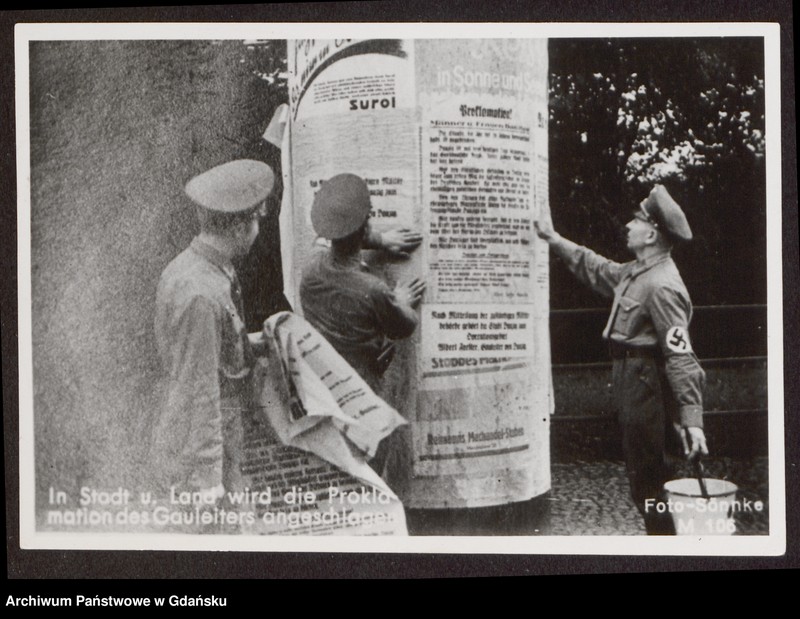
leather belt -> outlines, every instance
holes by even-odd
[[[643,347],[629,346],[612,341],[609,345],[609,350],[612,359],[637,358],[652,358],[660,356],[660,352],[658,348],[654,347]]]

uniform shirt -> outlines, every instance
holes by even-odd
[[[668,252],[654,256],[642,261],[633,261],[622,264],[611,261],[566,239],[562,239],[552,244],[553,248],[576,277],[600,294],[613,299],[611,313],[603,334],[604,339],[624,346],[651,348],[662,353],[667,378],[679,408],[681,423],[684,427],[694,426],[702,427],[702,391],[705,381],[705,374],[694,355],[688,333],[692,310],[690,298],[677,268]]]
[[[358,254],[347,257],[339,256],[330,248],[316,247],[308,265],[304,268],[300,288],[300,298],[305,318],[326,338],[343,358],[374,388],[378,386],[380,375],[375,364],[388,338],[399,339],[410,336],[416,327],[417,319],[414,310],[398,302],[394,293],[383,280],[370,272],[367,266],[362,263]]]
[[[241,312],[236,274],[230,261],[213,247],[195,238],[189,247],[174,259],[163,272],[157,289],[155,319],[155,340],[167,379],[165,404],[155,435],[155,445],[163,467],[171,483],[186,484],[193,488],[211,488],[223,483],[223,424],[232,411],[238,412],[253,360]]]

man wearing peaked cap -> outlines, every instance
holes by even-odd
[[[315,196],[311,212],[312,225],[319,237],[331,240],[330,248],[318,247],[303,272],[300,289],[300,297],[305,317],[364,378],[373,389],[378,390],[381,376],[387,367],[384,361],[392,348],[391,340],[408,337],[416,328],[417,320],[414,308],[419,304],[425,285],[418,278],[391,288],[381,278],[371,272],[361,259],[361,248],[382,249],[395,253],[404,253],[414,249],[421,243],[421,236],[406,229],[393,229],[381,235],[370,226],[371,199],[366,182],[354,174],[344,173],[326,180]]]
[[[702,393],[706,377],[693,351],[688,331],[692,313],[690,297],[670,253],[676,243],[691,241],[692,233],[683,211],[662,185],[656,185],[635,211],[627,227],[627,247],[635,256],[635,260],[622,264],[611,261],[555,233],[549,218],[536,222],[536,230],[578,279],[600,294],[613,300],[610,316],[602,336],[608,341],[613,362],[613,382],[632,497],[643,517],[647,534],[675,534],[671,514],[657,512],[655,503],[661,499],[664,484],[670,477],[667,449],[671,433],[677,431],[682,441],[685,455],[692,460],[708,453],[703,427]]]
[[[313,202],[311,214],[312,225],[315,231],[320,237],[333,240],[344,238],[362,227],[369,218],[371,209],[371,201],[367,183],[354,174],[339,174],[327,180],[316,194]]]
[[[239,283],[233,262],[247,254],[259,231],[259,220],[274,182],[273,171],[261,161],[235,160],[215,167],[191,179],[185,186],[185,192],[195,204],[201,230],[188,247],[164,269],[157,287],[154,325],[157,348],[166,377],[164,405],[154,431],[153,457],[161,487],[179,492],[201,493],[211,504],[229,491],[241,489],[242,409],[248,404],[250,371],[254,361],[254,352],[246,330]]]
[[[390,287],[382,278],[372,272],[361,260],[361,248],[381,249],[393,254],[404,255],[418,247],[422,239],[420,234],[401,228],[391,229],[381,234],[370,226],[371,201],[367,183],[357,175],[347,173],[334,176],[324,182],[314,198],[311,213],[312,224],[318,236],[330,240],[330,247],[318,246],[303,271],[300,288],[300,299],[305,317],[376,392],[380,393],[381,379],[394,354],[394,340],[410,337],[417,325],[416,308],[421,300],[425,285],[418,277]],[[383,440],[375,459],[370,464],[397,490],[402,481],[393,478],[391,461],[402,458],[402,445],[396,433]]]
[[[186,194],[199,206],[210,211],[235,215],[244,213],[261,205],[272,190],[274,182],[274,174],[268,165],[259,161],[244,159],[231,161],[215,167],[189,180],[185,188]]]
[[[692,240],[692,233],[687,220],[680,206],[674,200],[663,185],[655,185],[646,199],[642,201],[640,208],[643,214],[658,228],[674,242],[687,242]]]

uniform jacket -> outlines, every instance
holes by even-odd
[[[415,312],[397,301],[394,293],[384,281],[375,275],[361,262],[358,254],[346,258],[339,256],[329,248],[317,247],[303,273],[300,289],[300,298],[305,318],[329,341],[340,355],[376,390],[381,375],[376,366],[377,360],[388,339],[400,339],[410,336],[416,327],[417,319]]]
[[[223,483],[223,427],[240,412],[253,360],[243,320],[235,271],[229,260],[212,247],[195,238],[189,247],[174,259],[165,269],[158,284],[154,325],[156,343],[166,377],[165,403],[155,431],[154,448],[162,469],[172,484],[185,484],[193,488],[212,488]]]
[[[662,355],[667,379],[679,409],[680,421],[684,427],[693,426],[702,427],[702,392],[705,382],[705,374],[698,362],[691,345],[688,330],[692,315],[692,304],[682,279],[669,253],[665,253],[640,261],[616,263],[565,239],[561,239],[552,246],[576,277],[601,295],[613,299],[611,313],[602,337],[612,342],[625,346],[651,348]]]

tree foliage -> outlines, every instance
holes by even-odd
[[[763,302],[765,298],[765,123],[763,41],[755,38],[657,39],[554,39],[550,41],[550,202],[556,224],[565,234],[615,259],[628,259],[622,241],[625,221],[656,181],[665,184],[684,209],[695,232],[695,241],[676,255],[695,301],[702,304]],[[562,270],[554,269],[554,307],[597,305],[597,300],[577,290]]]

